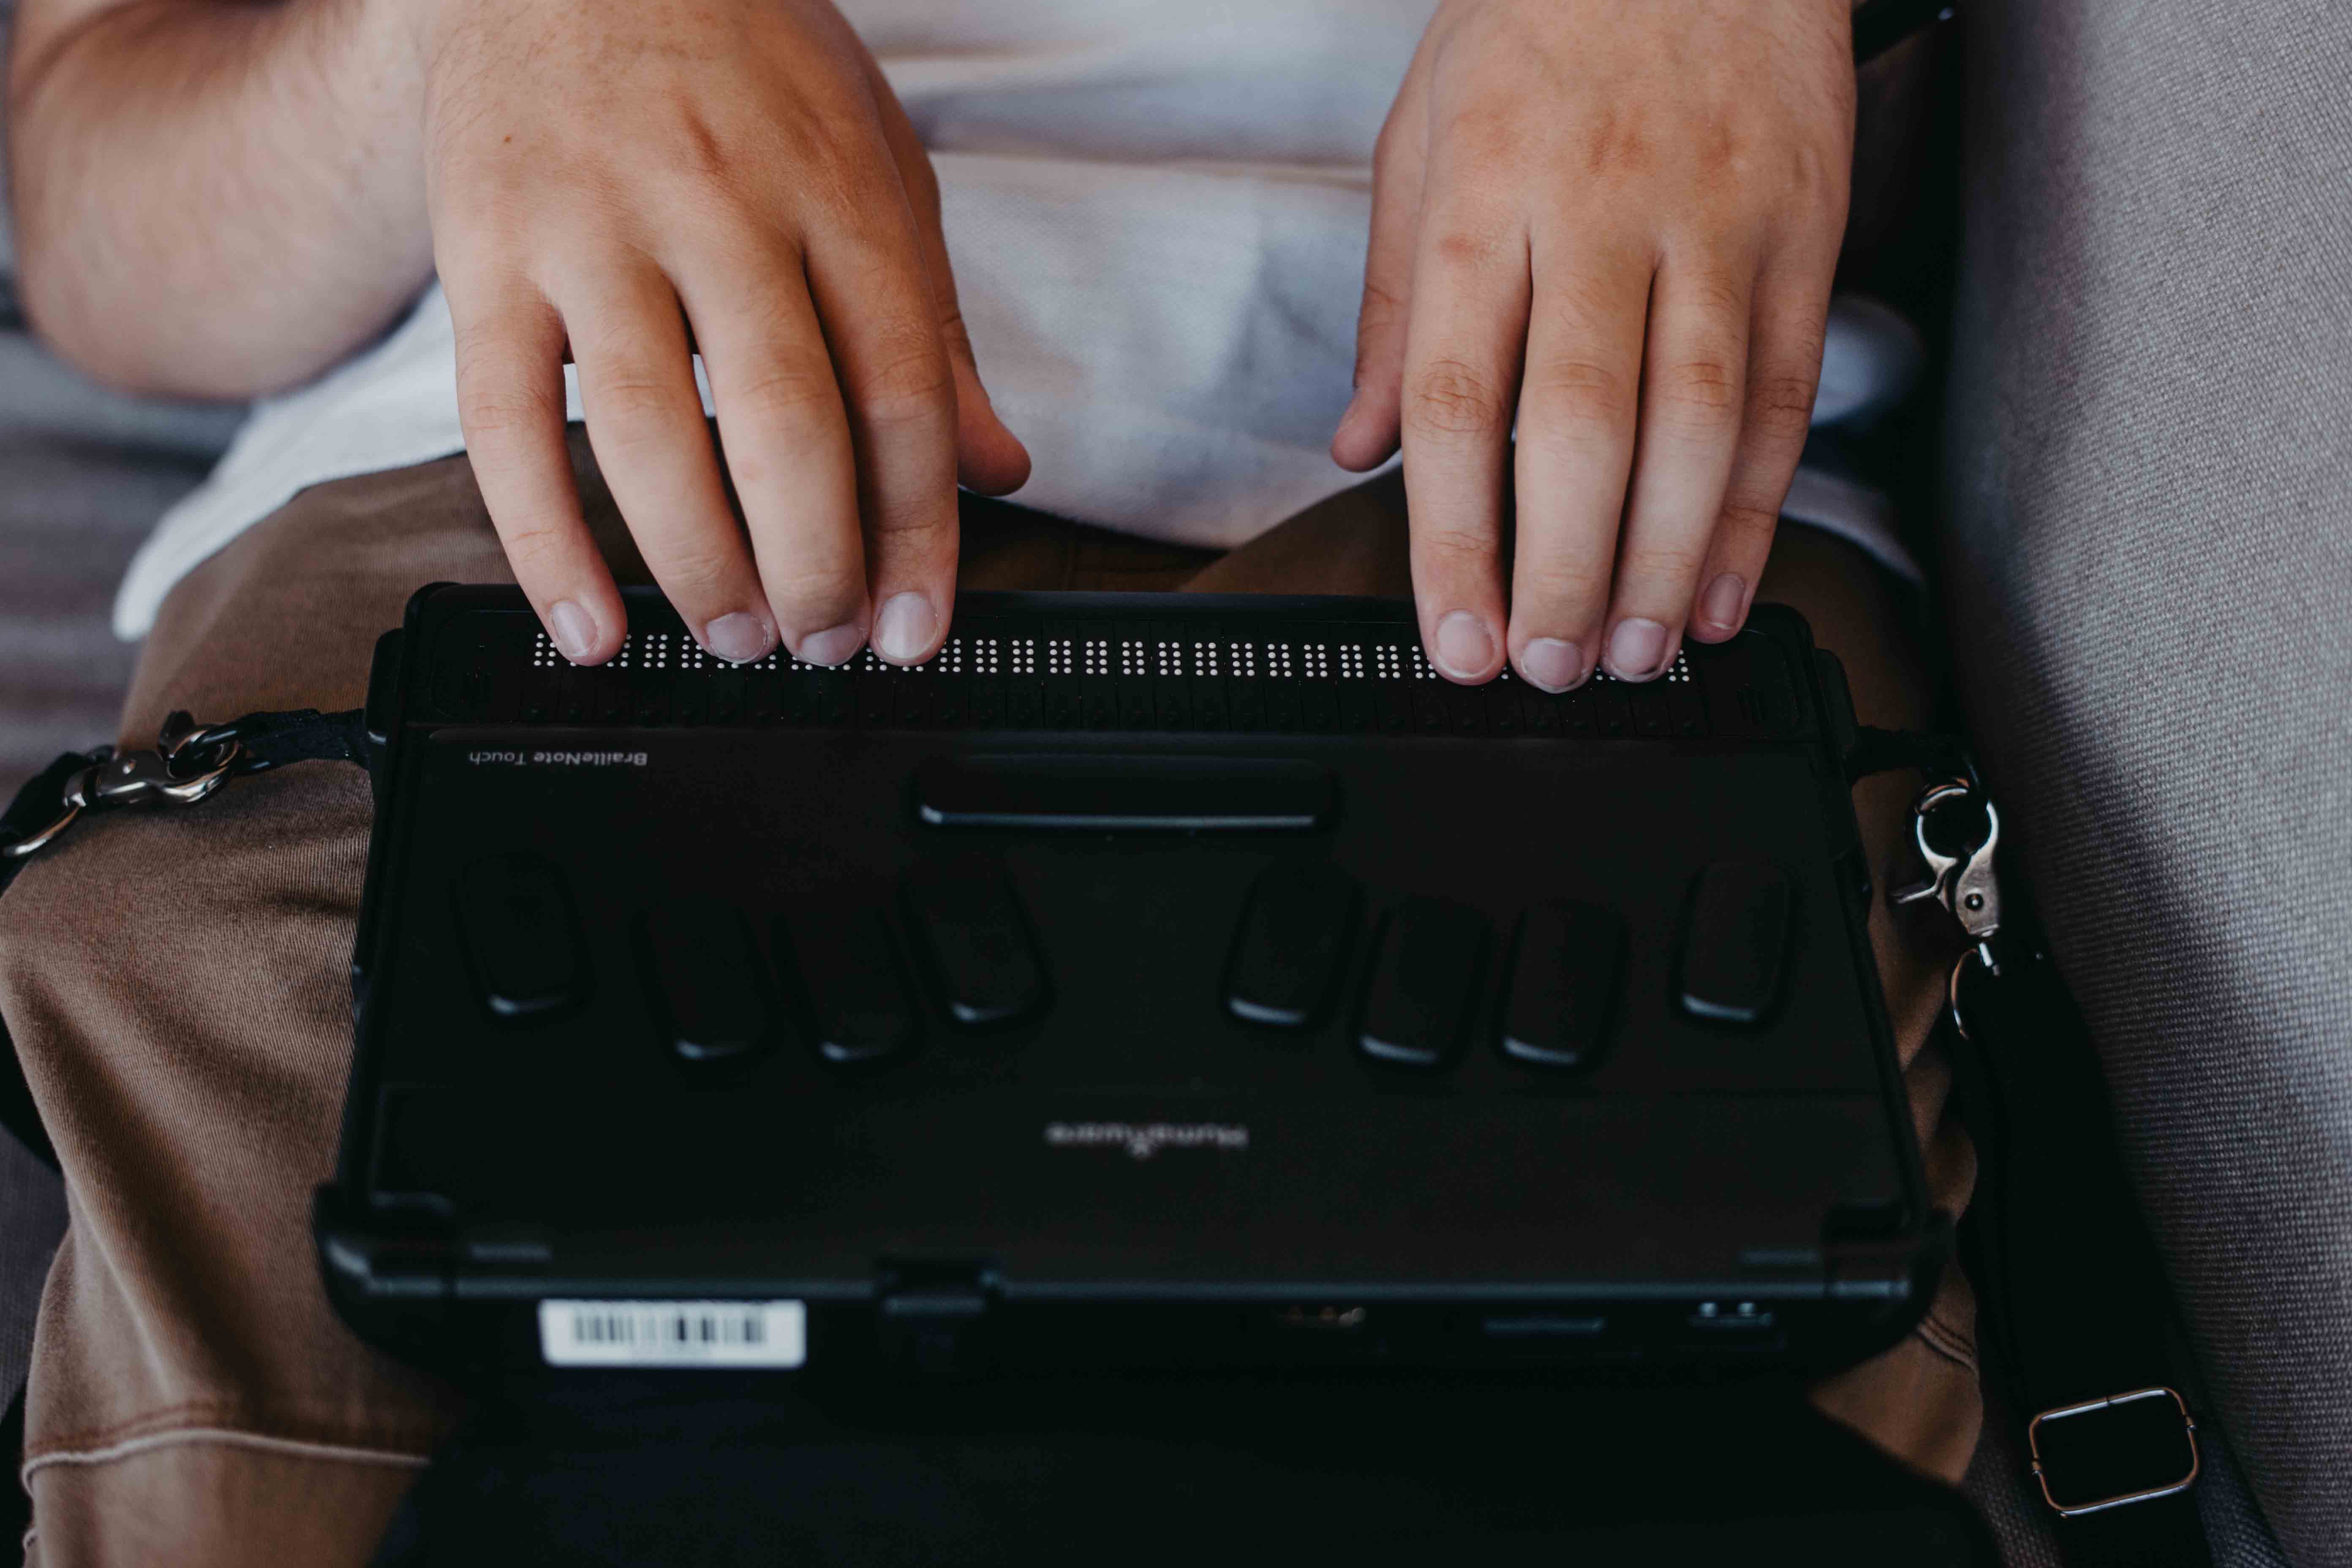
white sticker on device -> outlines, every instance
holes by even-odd
[[[543,1359],[551,1366],[792,1368],[803,1364],[806,1353],[806,1313],[803,1301],[546,1300],[540,1303],[539,1322]]]

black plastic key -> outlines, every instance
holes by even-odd
[[[1420,1067],[1441,1067],[1456,1054],[1469,1022],[1487,938],[1487,921],[1475,910],[1447,900],[1416,896],[1405,901],[1387,919],[1374,960],[1364,1006],[1359,1046],[1366,1055],[1383,1061]]]
[[[824,919],[806,917],[777,921],[779,955],[789,954],[814,1021],[815,1049],[827,1060],[845,1067],[874,1065],[905,1053],[916,1044],[919,1016],[908,988],[897,942],[880,910],[856,907],[845,914]]]
[[[1680,957],[1679,1003],[1689,1015],[1712,1022],[1746,1026],[1762,1023],[1777,1002],[1783,980],[1791,923],[1793,891],[1780,868],[1762,861],[1719,861],[1703,869],[1694,883],[1687,909]]]
[[[696,1063],[745,1060],[772,1045],[772,1024],[759,958],[741,912],[730,905],[696,902],[665,905],[646,912],[640,922],[641,951],[658,1027],[666,1047],[684,1061]]]
[[[486,1008],[497,1017],[517,1019],[545,1016],[579,1000],[585,991],[585,971],[567,890],[558,868],[539,855],[518,851],[478,861],[460,875],[456,889],[457,923],[477,990]]]
[[[1045,973],[1016,897],[1002,870],[985,860],[960,859],[923,864],[910,873],[905,889],[908,909],[950,1013],[957,1022],[971,1027],[1012,1023],[1041,1005],[1045,993]]]
[[[1531,908],[1521,916],[1513,943],[1500,1046],[1507,1055],[1531,1065],[1567,1069],[1589,1066],[1600,1051],[1617,999],[1627,950],[1627,930],[1623,919],[1612,910],[1589,904],[1556,900]]]
[[[1319,860],[1285,860],[1269,867],[1255,882],[1247,899],[1228,967],[1223,1004],[1234,1016],[1254,1023],[1290,1028],[1305,1028],[1320,1015],[1330,994],[1358,920],[1361,899],[1356,882],[1339,868]]]

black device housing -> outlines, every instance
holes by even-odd
[[[367,709],[379,806],[353,963],[357,1045],[336,1178],[318,1194],[315,1230],[329,1294],[355,1331],[394,1353],[452,1373],[536,1367],[542,1300],[804,1302],[808,1370],[913,1364],[1832,1368],[1889,1345],[1926,1310],[1949,1230],[1929,1209],[1865,929],[1871,891],[1843,763],[1854,727],[1842,674],[1791,610],[1764,605],[1727,644],[1688,647],[1665,679],[1549,696],[1508,677],[1475,689],[1435,678],[1405,601],[1148,595],[962,595],[947,649],[921,669],[712,661],[652,591],[628,590],[629,644],[608,666],[571,668],[511,588],[434,585],[379,644]],[[508,908],[537,910],[520,945],[499,934]]]

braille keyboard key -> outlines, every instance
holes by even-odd
[[[1501,1041],[1503,1052],[1517,1060],[1556,1069],[1591,1066],[1601,1045],[1620,989],[1627,948],[1627,925],[1615,911],[1590,904],[1556,900],[1533,907],[1521,915],[1513,943]]]
[[[1679,998],[1685,1012],[1706,1021],[1737,1025],[1759,1024],[1772,1010],[1783,983],[1792,916],[1793,892],[1784,873],[1775,865],[1759,861],[1719,861],[1702,869],[1694,884],[1687,908],[1680,957]]]
[[[772,1044],[772,1023],[757,953],[741,913],[730,904],[676,903],[648,910],[640,921],[641,951],[653,1007],[665,1045],[685,1062],[746,1060]]]
[[[1251,1023],[1301,1029],[1313,1023],[1327,1003],[1358,921],[1361,897],[1355,881],[1345,872],[1323,860],[1279,860],[1261,873],[1249,892],[1228,966],[1224,1004],[1233,1016]]]
[[[1364,1006],[1359,1045],[1364,1054],[1379,1060],[1419,1067],[1438,1067],[1453,1058],[1466,1030],[1476,993],[1487,932],[1485,918],[1465,906],[1433,897],[1410,898],[1387,918],[1374,959]]]
[[[1016,896],[1000,868],[980,859],[923,863],[910,873],[906,886],[907,904],[950,1014],[959,1024],[977,1027],[1013,1022],[1035,1009],[1045,1000],[1045,973]]]
[[[779,959],[793,964],[814,1016],[815,1049],[827,1060],[843,1067],[877,1064],[909,1050],[916,1041],[919,1017],[907,984],[897,942],[881,910],[856,907],[841,915],[777,921]]]
[[[476,986],[484,1005],[498,1017],[518,1019],[546,1016],[579,1000],[585,991],[585,969],[568,895],[560,871],[541,856],[519,850],[478,861],[460,874],[455,889],[458,929]]]

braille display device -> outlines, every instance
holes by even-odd
[[[604,668],[571,667],[511,588],[427,588],[379,647],[367,711],[379,807],[354,963],[358,1046],[336,1178],[318,1196],[317,1235],[330,1294],[356,1330],[436,1367],[1233,1363],[1837,1365],[1893,1342],[1924,1310],[1948,1231],[1924,1192],[1865,930],[1870,890],[1843,764],[1855,731],[1842,674],[1793,613],[1768,605],[1728,644],[1688,647],[1664,679],[1548,696],[1512,678],[1463,689],[1434,676],[1402,601],[1160,595],[964,595],[944,650],[920,669],[711,660],[654,593],[631,590],[624,651]]]

